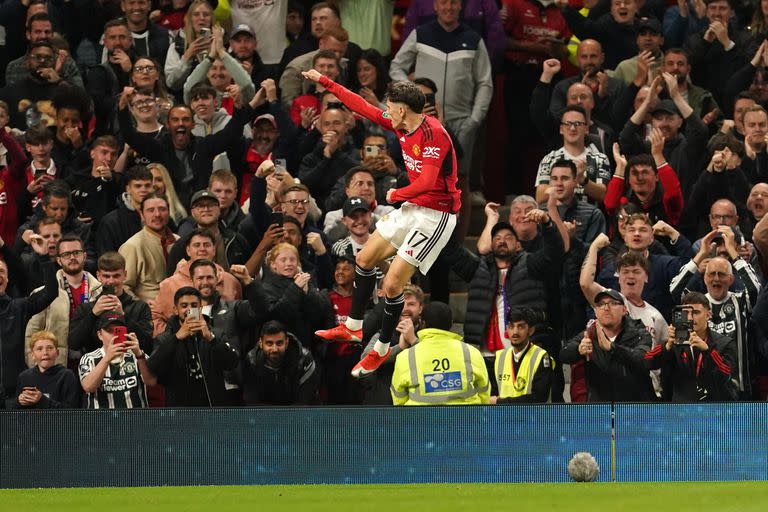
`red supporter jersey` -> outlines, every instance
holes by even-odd
[[[529,42],[536,42],[543,38],[552,38],[562,40],[567,44],[571,37],[571,33],[560,9],[553,5],[545,7],[536,2],[529,0],[501,0],[506,9],[508,17],[504,25],[506,35],[512,39]],[[541,65],[547,56],[512,50],[507,50],[505,58],[519,64],[534,64]]]
[[[342,86],[323,76],[320,80],[321,84],[335,95],[350,109],[386,129],[396,133],[400,142],[405,163],[411,184],[396,190],[392,197],[393,201],[401,202],[405,201],[442,212],[455,213],[461,208],[460,191],[457,187],[457,167],[456,156],[450,136],[438,120],[431,116],[425,116],[418,128],[411,133],[395,128],[386,113]]]

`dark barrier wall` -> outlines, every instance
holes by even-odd
[[[257,484],[469,482],[567,482],[567,461],[576,451],[591,451],[601,467],[600,481],[611,480],[611,414],[615,415],[617,480],[626,481],[659,480],[768,480],[768,404],[698,405],[600,405],[501,407],[328,408],[175,410],[0,412],[0,487],[127,486]]]

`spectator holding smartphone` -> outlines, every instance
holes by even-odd
[[[87,396],[87,409],[114,409],[147,407],[145,385],[153,385],[157,382],[148,370],[146,355],[141,349],[135,333],[126,333],[125,317],[114,312],[100,316],[96,326],[96,335],[102,343],[102,347],[83,356],[80,361],[79,368],[80,383]]]
[[[155,341],[155,349],[148,363],[150,371],[166,389],[166,405],[170,407],[191,407],[224,405],[228,404],[224,378],[224,371],[235,369],[239,361],[239,354],[234,346],[223,336],[215,336],[209,324],[210,319],[202,313],[202,295],[197,289],[187,286],[179,289],[174,296],[174,315],[168,321],[166,330]]]
[[[29,346],[35,366],[24,371],[18,376],[16,397],[14,407],[25,409],[72,408],[78,408],[80,400],[80,387],[73,372],[62,365],[55,362],[58,355],[57,339],[51,331],[40,331],[32,335]]]

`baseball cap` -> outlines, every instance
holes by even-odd
[[[255,38],[255,34],[248,24],[238,24],[234,29],[234,30],[229,38],[233,38],[237,35],[241,33],[245,33]]]
[[[350,197],[344,202],[342,209],[344,216],[349,216],[354,212],[359,210],[366,211],[370,211],[370,204],[364,199],[360,197]]]
[[[126,322],[124,316],[117,313],[111,311],[107,311],[98,317],[96,324],[96,330],[105,329],[111,325],[115,325],[126,326]]]
[[[658,34],[662,34],[662,30],[660,22],[654,17],[643,17],[639,19],[636,25],[637,33],[641,32],[644,30],[650,30]]]
[[[491,232],[491,236],[493,237],[500,231],[505,229],[510,231],[517,237],[516,233],[512,225],[505,221],[500,221],[493,226]]]
[[[277,125],[276,121],[273,115],[271,114],[262,114],[257,117],[253,120],[252,125],[255,126],[261,121],[267,121],[276,129],[278,128]]]
[[[594,299],[594,303],[598,303],[601,298],[608,297],[622,303],[622,304],[626,302],[622,294],[615,290],[611,289],[605,289],[597,294]]]
[[[658,113],[667,113],[676,115],[680,116],[680,113],[673,101],[669,99],[663,99],[665,100],[660,100],[651,112],[652,116]]]
[[[197,203],[203,200],[208,199],[217,203],[219,202],[217,197],[213,193],[206,189],[196,191],[192,197],[190,205],[193,206]]]

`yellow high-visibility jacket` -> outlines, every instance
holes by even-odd
[[[398,354],[392,379],[391,392],[394,405],[456,405],[490,403],[490,385],[487,370],[482,356],[479,350],[461,341],[462,337],[452,332],[431,328],[418,331],[420,343]]]

